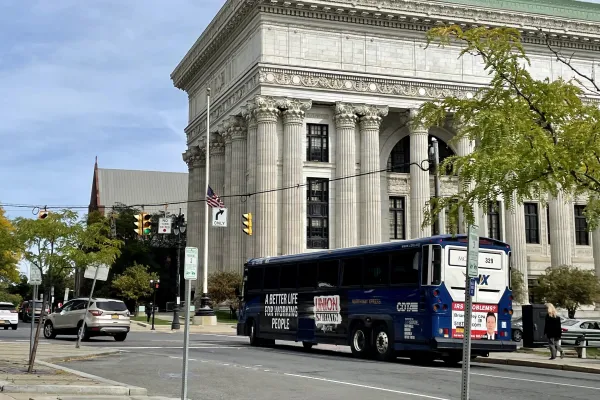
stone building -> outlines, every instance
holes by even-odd
[[[532,62],[531,73],[537,78],[571,78],[574,72],[554,59],[537,32],[540,27],[550,32],[556,44],[575,52],[574,65],[600,79],[597,54],[600,49],[600,5],[566,0],[458,0],[436,1],[398,0],[228,0],[171,75],[174,85],[189,94],[189,124],[186,129],[188,150],[182,155],[189,168],[189,201],[203,199],[205,186],[206,88],[211,88],[210,135],[210,183],[229,210],[229,228],[209,228],[209,270],[239,270],[249,257],[270,256],[426,236],[446,229],[443,217],[439,227],[420,229],[426,203],[433,194],[433,176],[416,165],[428,159],[428,149],[433,137],[439,141],[442,158],[452,154],[467,155],[471,150],[471,143],[448,144],[454,133],[452,117],[441,127],[411,130],[406,123],[423,102],[449,95],[468,97],[490,80],[479,59],[468,56],[459,58],[459,47],[426,47],[425,32],[438,23],[454,23],[464,26],[512,26],[521,30]],[[551,198],[547,209],[534,198],[510,212],[499,198],[500,212],[481,208],[479,215],[480,234],[504,240],[512,245],[514,264],[531,284],[550,265],[571,264],[593,269],[600,273],[600,235],[588,232],[581,212],[586,200]],[[203,247],[204,203],[189,203],[189,244]],[[242,231],[242,213],[254,214],[254,235],[246,236]],[[457,180],[448,176],[441,184],[442,195],[457,191]],[[226,197],[246,193],[254,194],[246,197]],[[387,172],[364,174],[388,168]]]

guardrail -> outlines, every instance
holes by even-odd
[[[600,332],[584,333],[575,332],[577,333],[562,332],[561,345],[563,347],[572,347],[577,351],[578,357],[583,359],[587,358],[586,348],[600,348]],[[570,341],[574,341],[574,344],[564,344],[564,340]]]

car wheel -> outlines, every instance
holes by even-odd
[[[395,358],[394,343],[393,339],[391,338],[385,325],[378,325],[374,331],[374,347],[376,358],[381,361],[389,361]]]
[[[56,336],[56,334],[53,328],[53,326],[52,322],[48,321],[47,320],[44,326],[44,337],[47,339],[54,339]]]
[[[513,330],[512,334],[513,340],[513,341],[518,342],[520,342],[522,339],[522,331],[518,330]]]
[[[13,325],[12,328],[12,330],[17,330],[18,326],[19,325]]]
[[[360,358],[365,358],[369,356],[371,352],[371,347],[369,341],[369,333],[367,329],[361,324],[357,324],[352,331],[350,347],[353,355]]]
[[[114,339],[116,340],[114,341],[122,342],[126,339],[127,335],[127,333],[122,333],[120,334],[115,334]]]
[[[8,330],[9,327],[8,326],[4,326],[4,330]]]

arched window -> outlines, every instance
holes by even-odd
[[[393,149],[388,160],[387,167],[388,171],[399,173],[410,173],[410,162],[420,163],[424,160],[412,160],[410,157],[410,136],[406,136],[397,143]],[[438,137],[429,134],[428,141],[430,147],[432,143],[432,137],[438,139],[439,158],[440,164],[448,157],[456,155],[451,148],[442,140]],[[434,171],[430,169],[430,174],[434,174]],[[452,171],[448,171],[449,174]]]

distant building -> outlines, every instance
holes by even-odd
[[[165,210],[165,203],[167,206],[167,211],[171,214],[178,214],[180,207],[183,214],[187,215],[188,181],[188,173],[111,169],[99,168],[96,160],[94,170],[89,208],[89,212],[97,210],[106,215],[115,206],[122,204],[142,209],[150,214]],[[166,203],[182,202],[178,204],[168,204]]]

